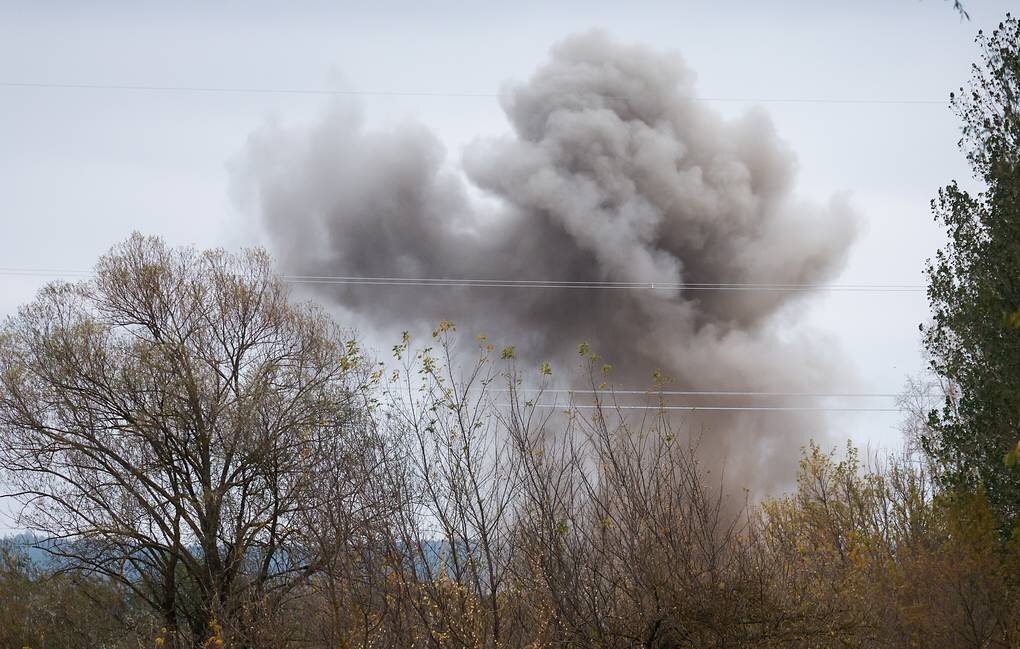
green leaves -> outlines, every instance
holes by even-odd
[[[1020,447],[1016,446],[1020,420],[1020,323],[1020,219],[1020,120],[1016,119],[1020,89],[1020,21],[1009,16],[992,34],[977,36],[983,59],[975,68],[970,87],[953,94],[951,103],[962,122],[961,146],[976,177],[987,187],[983,193],[971,195],[954,180],[941,189],[931,204],[936,220],[945,227],[948,242],[927,264],[928,293],[932,324],[923,328],[923,341],[933,369],[960,397],[946,400],[945,406],[931,413],[924,449],[938,466],[944,488],[984,489],[991,504],[1008,524],[1020,519],[1020,472],[1013,469],[1020,460]]]

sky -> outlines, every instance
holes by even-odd
[[[764,107],[798,161],[796,195],[821,202],[844,195],[862,219],[861,233],[836,284],[923,284],[923,265],[944,240],[928,208],[938,188],[954,178],[973,187],[965,160],[956,147],[960,124],[948,107],[948,93],[965,83],[978,53],[972,40],[979,29],[991,30],[1013,3],[967,1],[968,22],[941,0],[884,0],[848,2],[477,2],[378,2],[234,3],[0,3],[0,268],[89,269],[99,255],[134,231],[161,236],[173,244],[234,249],[261,241],[255,215],[238,197],[234,177],[248,138],[267,124],[302,125],[322,115],[331,100],[320,94],[159,90],[164,87],[358,90],[398,94],[358,96],[368,126],[421,123],[438,135],[453,169],[463,148],[477,138],[501,135],[510,129],[495,94],[509,81],[525,79],[547,58],[550,46],[570,34],[599,27],[619,41],[677,53],[697,75],[698,93],[726,116],[738,116],[752,106]],[[918,327],[928,313],[923,292],[857,293],[822,293],[786,312],[791,340],[808,331],[829,341],[846,359],[847,391],[894,392],[922,368]],[[899,443],[899,413],[832,413],[832,430],[872,448],[890,448]],[[0,314],[11,314],[48,279],[0,273]],[[150,90],[35,87],[17,84],[144,86]],[[851,403],[888,408],[890,400]],[[818,99],[852,100],[841,103],[806,101]]]

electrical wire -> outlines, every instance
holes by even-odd
[[[513,288],[562,289],[645,290],[720,291],[759,291],[782,292],[817,291],[856,292],[918,292],[924,290],[925,286],[902,284],[820,284],[742,283],[706,283],[594,281],[532,280],[497,279],[329,276],[282,275],[281,279],[287,283],[298,284],[435,287]],[[21,276],[54,276],[87,277],[91,275],[89,271],[61,269],[0,267],[0,275]]]
[[[636,405],[615,405],[611,404],[595,405],[555,404],[525,404],[525,407],[535,408],[567,410],[582,410],[598,409],[610,411],[617,410],[690,411],[742,411],[765,412],[798,412],[802,411],[817,412],[871,412],[902,413],[900,408],[832,407],[767,406],[710,406],[676,405],[650,406]],[[510,404],[495,404],[499,407],[511,407]]]
[[[863,398],[868,399],[891,398],[899,398],[904,394],[894,392],[872,393],[848,392],[779,392],[757,391],[679,390],[661,390],[605,389],[601,390],[581,389],[558,389],[524,388],[516,391],[533,393],[540,392],[546,394],[586,394],[609,395],[680,396],[703,396],[707,397],[724,396],[781,397],[788,398],[806,397],[815,398]],[[511,392],[506,389],[498,389],[490,391],[499,392]],[[928,393],[927,396],[935,396],[935,393]]]
[[[580,282],[534,280],[493,280],[374,277],[283,276],[282,280],[293,283],[316,282],[343,284],[350,283],[384,285],[512,287],[519,288],[667,288],[678,290],[742,289],[747,290],[849,290],[896,291],[919,290],[924,287],[905,285],[821,285],[715,284],[702,283],[686,285],[677,283],[648,285],[637,283],[598,281]],[[860,393],[852,392],[784,392],[717,390],[640,390],[628,389],[610,390],[525,388],[522,392],[540,392],[552,394],[593,394],[663,396],[726,397],[829,398],[899,398],[902,394],[891,392]],[[747,411],[766,412],[779,411],[870,412],[902,412],[897,408],[841,407],[817,406],[711,406],[679,405],[645,406],[606,406],[624,410],[707,411]],[[0,275],[25,276],[57,276],[88,277],[91,271],[69,269],[0,267]],[[548,404],[532,404],[538,408],[593,408],[598,406],[563,406]],[[509,392],[509,390],[492,390],[496,392]]]
[[[494,93],[370,90],[311,88],[246,87],[169,85],[115,84],[76,82],[36,82],[0,81],[0,87],[15,89],[61,89],[148,92],[178,92],[201,93],[317,95],[401,97],[471,98],[503,98],[506,94]],[[805,97],[677,97],[682,101],[722,103],[763,103],[879,105],[947,105],[947,100],[922,99],[844,98]],[[605,94],[606,98],[627,99],[623,96]]]

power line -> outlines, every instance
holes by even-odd
[[[287,283],[304,284],[367,285],[376,286],[416,286],[503,288],[529,288],[670,290],[805,291],[813,290],[863,292],[914,292],[924,290],[923,285],[867,284],[779,284],[757,283],[705,283],[586,281],[479,279],[463,278],[418,278],[396,277],[330,276],[310,276],[282,275],[281,279]],[[0,268],[0,274],[16,276],[62,276],[89,277],[90,271],[62,269]]]
[[[354,277],[324,277],[283,275],[283,280],[293,283],[350,285],[424,286],[518,288],[613,289],[729,291],[810,291],[814,290],[880,292],[914,292],[924,290],[923,285],[850,284],[713,283],[589,281],[477,279],[463,278]]]
[[[762,291],[785,292],[812,291],[858,292],[914,292],[923,291],[925,287],[921,285],[893,284],[828,284],[736,283],[580,281],[453,278],[436,278],[282,275],[281,279],[287,283],[302,284],[434,287],[520,288],[559,289],[661,290],[707,291]],[[0,275],[23,276],[52,276],[89,277],[91,273],[84,270],[0,267]]]
[[[210,86],[143,85],[123,84],[25,82],[0,81],[0,87],[15,88],[134,91],[246,94],[288,94],[311,95],[365,96],[479,98],[497,98],[503,95],[492,93],[451,92],[401,91],[348,90],[317,88],[228,87]]]
[[[814,289],[896,291],[919,290],[924,287],[904,285],[792,285],[738,284],[650,284],[618,282],[578,282],[531,280],[495,280],[365,277],[282,276],[283,281],[296,283],[311,282],[344,284],[350,283],[387,285],[436,286],[470,286],[560,288],[658,288],[685,289],[802,290]],[[538,389],[522,390],[558,394],[605,394],[628,395],[783,397],[844,398],[899,398],[901,393],[808,392],[731,391],[727,390],[634,390]],[[874,412],[901,412],[899,408],[824,407],[796,406],[705,406],[683,405],[655,406],[603,406],[621,410],[712,411],[765,411]],[[87,277],[91,275],[89,271],[65,269],[27,268],[0,267],[0,275],[33,276],[64,276]],[[564,408],[569,407],[549,404],[532,404],[534,408]],[[573,405],[568,408],[594,408],[599,406]],[[496,392],[509,392],[509,390],[492,390]]]
[[[64,269],[30,268],[0,268],[0,274],[7,275],[20,275],[50,277],[71,276],[78,277],[87,277],[91,275],[91,271]]]
[[[579,394],[669,396],[740,396],[763,397],[780,397],[793,398],[797,397],[828,398],[899,398],[904,394],[893,392],[874,393],[852,392],[779,392],[757,391],[679,390],[661,390],[605,389],[601,390],[581,389],[557,389],[525,388],[517,391],[522,392],[538,392],[550,394]],[[511,392],[507,389],[491,390],[497,392]],[[936,396],[936,393],[927,393],[926,396]]]
[[[32,82],[0,81],[0,87],[30,89],[58,89],[148,92],[167,92],[308,95],[406,97],[465,98],[503,98],[506,94],[494,93],[368,90],[346,90],[318,88],[242,87],[169,85],[108,84],[77,82]],[[722,103],[755,103],[903,105],[946,105],[946,100],[922,99],[844,98],[805,97],[677,97],[683,101]],[[627,99],[623,96],[603,94],[606,98]]]
[[[781,284],[775,283],[770,284],[756,283],[705,283],[693,282],[689,283],[669,282],[629,282],[605,280],[589,280],[581,281],[559,280],[513,280],[458,278],[418,278],[396,277],[338,276],[285,275],[288,279],[299,281],[312,281],[353,280],[434,282],[457,281],[477,283],[492,282],[522,284],[589,285],[596,285],[601,286],[610,285],[628,287],[645,287],[651,285],[666,287],[687,287],[691,286],[712,287],[747,287],[766,286],[789,287],[793,288],[818,286],[818,284],[792,283]],[[863,284],[848,284],[840,286],[847,288],[863,288],[875,286],[910,289],[923,288],[919,285],[885,285]]]
[[[903,412],[898,408],[828,407],[767,406],[701,406],[685,405],[655,406],[601,405],[547,404],[525,404],[525,407],[564,410],[598,409],[611,411],[618,410],[691,411],[733,411],[778,412],[801,411],[818,412],[874,412],[897,413]],[[495,404],[499,407],[510,407],[510,404]]]

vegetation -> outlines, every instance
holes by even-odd
[[[1020,298],[1020,72],[1020,22],[1009,16],[990,36],[978,35],[983,61],[975,69],[970,89],[953,96],[953,104],[963,121],[961,145],[985,191],[973,195],[954,182],[941,190],[932,205],[937,219],[946,226],[949,243],[928,265],[929,295],[933,320],[923,333],[932,368],[949,389],[943,407],[932,414],[921,442],[936,463],[942,484],[948,488],[982,489],[1005,523],[1011,527],[1020,511],[1020,473],[1001,461],[1016,444],[1020,422]]]
[[[97,647],[119,648],[136,647],[138,637],[152,637],[154,631],[153,618],[126,591],[95,575],[48,570],[30,560],[24,544],[8,540],[0,543],[0,628],[0,647],[44,649],[87,649]]]
[[[20,506],[17,524],[33,530],[47,561],[32,561],[25,543],[0,543],[0,647],[343,648],[706,647],[1020,647],[1020,471],[1015,465],[1020,414],[1020,167],[1020,23],[1010,16],[991,36],[978,38],[985,55],[969,93],[953,100],[964,121],[963,145],[986,191],[975,196],[951,183],[932,204],[950,239],[928,267],[933,321],[923,334],[944,403],[931,413],[923,399],[908,402],[918,449],[879,460],[806,446],[793,493],[755,503],[736,501],[698,460],[697,440],[676,429],[665,408],[635,419],[614,405],[605,366],[587,344],[579,345],[580,375],[594,394],[589,403],[564,402],[560,411],[535,407],[559,368],[519,366],[516,350],[478,338],[473,362],[465,370],[453,358],[465,346],[452,322],[441,322],[424,345],[405,334],[388,365],[367,360],[354,339],[314,306],[293,302],[262,251],[196,253],[136,235],[101,259],[91,280],[50,285],[0,329],[0,479]]]
[[[863,466],[852,447],[840,456],[812,445],[805,449],[794,493],[753,506],[729,499],[697,460],[697,449],[674,430],[664,412],[632,424],[610,404],[543,415],[519,390],[527,375],[543,377],[550,368],[518,369],[515,358],[482,340],[471,372],[459,376],[448,360],[457,335],[452,323],[441,323],[428,347],[415,349],[408,337],[393,349],[402,369],[376,378],[374,392],[383,395],[360,425],[387,430],[386,434],[351,428],[341,434],[346,444],[373,439],[375,465],[330,483],[295,530],[294,552],[303,561],[283,596],[229,609],[219,601],[207,602],[201,629],[168,626],[166,612],[137,592],[148,578],[142,571],[111,576],[68,564],[47,571],[7,559],[0,581],[12,631],[25,646],[136,646],[189,647],[722,647],[1014,647],[1020,642],[1020,543],[1000,537],[1001,522],[983,490],[945,491],[913,457],[889,458],[883,466]],[[584,346],[582,361],[595,386],[604,379],[598,358]],[[30,606],[52,617],[22,612]],[[64,638],[73,630],[90,638]]]
[[[347,489],[346,472],[359,461],[352,454],[371,451],[369,439],[353,450],[348,444],[366,429],[357,422],[365,416],[362,364],[355,346],[316,308],[291,305],[265,254],[254,252],[236,258],[217,252],[170,251],[160,241],[135,236],[100,261],[94,280],[77,284],[53,284],[9,322],[0,341],[0,468],[24,504],[20,524],[64,543],[47,546],[64,568],[104,577],[150,606],[170,633],[191,638],[208,636],[213,618],[248,628],[251,617],[272,618],[302,575],[316,568],[298,531],[305,528],[332,487]]]

